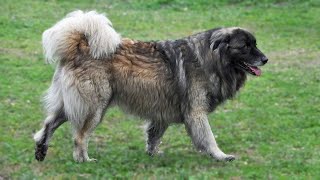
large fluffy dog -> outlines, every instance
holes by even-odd
[[[49,63],[58,62],[51,86],[44,99],[47,113],[43,128],[34,137],[36,143],[35,158],[40,161],[44,160],[48,147],[49,141],[55,130],[66,121],[70,121],[74,129],[74,150],[73,155],[75,160],[81,162],[95,160],[88,157],[87,148],[88,138],[95,128],[101,121],[107,108],[113,105],[118,105],[126,111],[132,113],[148,120],[147,137],[147,153],[153,155],[157,153],[160,140],[168,126],[172,123],[183,123],[196,148],[208,154],[217,160],[228,161],[234,160],[234,156],[223,153],[218,147],[208,121],[207,114],[211,112],[224,101],[233,97],[246,80],[246,72],[258,76],[262,71],[257,67],[265,64],[268,60],[264,54],[257,49],[254,36],[242,28],[219,28],[196,34],[182,39],[154,42],[145,42],[122,39],[114,30],[110,21],[104,16],[93,11],[85,13],[81,11],[75,11],[43,33],[43,44],[46,58]]]

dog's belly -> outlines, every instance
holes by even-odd
[[[124,111],[139,117],[143,119],[155,121],[169,123],[167,124],[174,123],[181,123],[182,121],[182,117],[180,112],[176,108],[176,111],[174,110],[175,108],[173,107],[169,107],[166,109],[162,109],[158,107],[160,106],[150,104],[150,107],[146,104],[140,105],[142,104],[137,104],[129,105],[129,103],[125,104],[127,102],[119,102],[119,100],[116,104]]]
[[[176,122],[182,122],[181,108],[179,99],[174,89],[170,89],[170,85],[165,82],[161,83],[155,80],[147,82],[140,79],[134,78],[130,78],[123,81],[119,80],[113,93],[113,103],[121,107],[125,111],[143,118],[157,121]]]

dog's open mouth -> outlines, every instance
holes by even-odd
[[[260,69],[256,66],[251,65],[245,62],[241,62],[237,64],[242,68],[240,69],[242,69],[251,74],[256,76],[260,76],[261,74],[261,69]]]

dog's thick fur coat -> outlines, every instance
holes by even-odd
[[[42,161],[45,157],[50,139],[55,129],[65,122],[70,121],[74,130],[74,142],[75,146],[73,155],[75,160],[81,162],[95,160],[88,157],[87,148],[88,138],[95,128],[100,122],[107,108],[116,104],[126,111],[148,120],[147,135],[147,153],[153,155],[157,153],[161,138],[168,126],[173,123],[184,123],[189,134],[196,148],[210,155],[218,160],[231,161],[235,156],[224,154],[218,147],[208,121],[207,114],[215,109],[222,102],[233,97],[246,80],[246,72],[256,75],[260,75],[260,70],[257,66],[265,64],[267,59],[256,47],[254,37],[247,31],[240,28],[219,28],[196,34],[186,38],[172,41],[144,42],[127,39],[121,39],[120,35],[113,29],[110,21],[104,16],[93,11],[85,13],[81,11],[75,11],[43,33],[43,45],[46,58],[49,63],[57,62],[56,70],[50,87],[44,99],[47,116],[43,127],[34,137],[36,144],[35,159]]]

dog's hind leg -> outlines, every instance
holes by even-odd
[[[196,147],[199,150],[203,151],[219,161],[231,161],[235,159],[236,158],[232,155],[228,155],[222,152],[218,146],[215,139],[210,127],[206,114],[201,112],[194,112],[189,114],[189,116],[185,117],[185,122],[186,128],[188,132],[192,139],[193,143]]]
[[[159,146],[161,142],[161,138],[169,125],[161,123],[157,123],[153,121],[151,121],[147,126],[146,130],[147,138],[146,145],[146,149],[147,153],[151,156],[156,155],[158,152],[159,154]]]
[[[96,159],[90,158],[89,159],[88,152],[88,144],[89,138],[92,133],[99,123],[100,123],[103,116],[104,112],[103,108],[98,108],[95,113],[88,115],[82,127],[80,128],[75,127],[74,134],[74,148],[73,157],[75,161],[79,162],[96,161]]]
[[[36,143],[35,152],[35,158],[39,161],[43,161],[46,155],[48,147],[49,142],[55,130],[62,124],[67,121],[63,107],[63,103],[61,93],[59,76],[60,72],[58,68],[55,74],[52,85],[51,86],[48,91],[46,96],[44,98],[45,103],[47,112],[47,116],[44,122],[43,128],[34,135],[34,139]]]
[[[55,130],[62,124],[67,121],[63,111],[59,111],[61,112],[57,112],[48,116],[45,120],[43,128],[35,134],[34,139],[36,141],[35,154],[35,158],[39,161],[43,161],[46,155],[48,149],[48,145],[51,138]]]
[[[94,159],[90,159],[88,155],[88,140],[91,134],[101,121],[106,110],[111,100],[112,94],[112,90],[108,78],[108,74],[105,74],[104,69],[94,68],[94,70],[89,68],[90,69],[83,69],[82,68],[83,72],[77,76],[74,75],[75,79],[71,78],[73,75],[65,74],[66,77],[64,83],[66,84],[62,90],[63,96],[64,107],[66,115],[68,119],[73,127],[74,148],[73,155],[74,160],[78,162],[94,161]],[[76,81],[78,83],[73,83]]]

